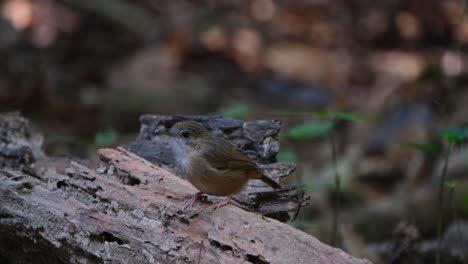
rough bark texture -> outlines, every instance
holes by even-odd
[[[214,211],[210,210],[207,202],[196,203],[195,207],[185,211],[181,210],[184,199],[196,191],[188,182],[122,148],[114,149],[101,149],[98,153],[103,164],[95,169],[73,162],[44,158],[33,164],[23,159],[20,167],[3,166],[0,170],[0,263],[7,263],[369,263],[350,256],[342,251],[323,244],[314,238],[281,222],[229,205]],[[70,165],[65,170],[61,169],[65,163]],[[31,142],[23,141],[25,147]]]
[[[0,115],[0,167],[4,167],[6,166],[14,168],[19,168],[23,165],[28,165],[34,162],[35,158],[40,158],[44,157],[41,147],[42,141],[42,136],[38,135],[33,135],[29,129],[28,124],[28,120],[20,116],[19,112],[14,112]]]
[[[155,141],[154,130],[161,128],[170,128],[176,123],[185,120],[190,120],[198,122],[204,126],[216,136],[222,136],[229,140],[258,163],[263,164],[268,164],[276,162],[276,156],[279,150],[279,144],[277,137],[281,127],[281,121],[277,120],[262,120],[247,122],[229,118],[214,116],[171,115],[173,116],[157,115],[143,115],[140,119],[141,127],[139,135],[133,144],[152,142],[156,144],[160,143],[161,139]],[[155,152],[153,147],[145,152],[145,158],[151,161],[162,162],[166,164],[173,164],[173,160],[172,153],[160,152]],[[163,150],[170,152],[170,150]]]
[[[234,197],[237,205],[247,210],[258,212],[263,215],[285,222],[291,219],[291,212],[295,217],[302,206],[308,202],[308,197],[304,195],[303,190],[294,186],[285,185],[286,178],[292,174],[296,168],[294,164],[276,163],[276,156],[279,150],[279,143],[277,138],[282,124],[279,120],[263,120],[248,122],[222,117],[210,116],[194,116],[184,115],[174,116],[144,115],[140,118],[141,126],[140,133],[134,142],[129,145],[127,149],[151,162],[165,167],[175,174],[180,175],[175,167],[173,154],[166,139],[154,135],[154,130],[162,128],[170,128],[176,123],[183,120],[192,120],[200,123],[216,136],[224,137],[256,161],[267,176],[281,183],[283,188],[279,191],[274,190],[259,181],[251,181],[241,194]]]

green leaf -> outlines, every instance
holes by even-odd
[[[446,181],[444,184],[447,188],[452,189],[453,189],[457,186],[456,182],[452,181]]]
[[[424,152],[429,154],[436,155],[440,153],[441,151],[441,149],[439,145],[438,144],[430,143],[423,143],[411,142],[401,141],[403,142],[398,142],[398,144],[408,147],[418,149]]]
[[[294,151],[288,150],[282,150],[284,151],[280,151],[277,156],[277,160],[280,162],[295,163],[297,162],[297,156]]]
[[[450,128],[445,130],[441,132],[441,137],[446,141],[450,143],[459,144],[463,143],[464,141],[468,139],[468,127],[462,127],[458,128]]]
[[[360,121],[366,118],[362,115],[355,113],[338,112],[332,111],[322,110],[318,110],[320,111],[290,111],[287,113],[295,115],[317,116],[324,118],[328,118],[336,120],[349,121]]]
[[[118,133],[114,130],[106,130],[108,131],[100,132],[96,133],[94,142],[95,146],[99,147],[103,147],[108,146],[114,143],[118,138]]]
[[[325,136],[329,134],[332,130],[333,128],[333,123],[331,122],[326,122],[324,123],[308,123],[298,126],[291,128],[287,133],[287,138],[298,141],[305,141],[316,138]]]
[[[223,116],[232,118],[237,119],[245,120],[251,113],[250,107],[245,103],[237,103],[221,111],[219,114]]]
[[[337,120],[350,121],[360,121],[364,119],[364,116],[354,113],[333,112],[332,112],[332,114],[333,118]]]
[[[318,111],[313,111],[309,113],[312,115],[313,115],[325,118],[329,118],[331,116],[330,113],[332,112],[325,110],[320,110]]]

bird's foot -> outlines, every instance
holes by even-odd
[[[196,193],[196,194],[192,196],[192,198],[184,202],[184,204],[182,210],[186,210],[184,209],[189,208],[193,206],[196,201],[202,198],[203,193],[200,192]]]
[[[232,196],[229,196],[227,197],[221,201],[220,201],[216,203],[209,207],[213,210],[213,211],[222,207],[230,203],[231,197]]]

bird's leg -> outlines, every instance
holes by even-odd
[[[216,203],[209,207],[212,208],[214,210],[218,209],[230,203],[231,197],[231,196],[232,195],[228,196],[224,199],[223,200]]]
[[[202,198],[203,193],[201,192],[197,192],[191,199],[184,202],[184,206],[183,206],[182,210],[186,210],[184,209],[188,208],[192,207],[195,202],[199,199]]]

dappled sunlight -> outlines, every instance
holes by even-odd
[[[33,16],[34,8],[32,3],[28,0],[7,0],[3,5],[2,11],[2,15],[18,30],[22,30],[30,26],[33,20]]]

